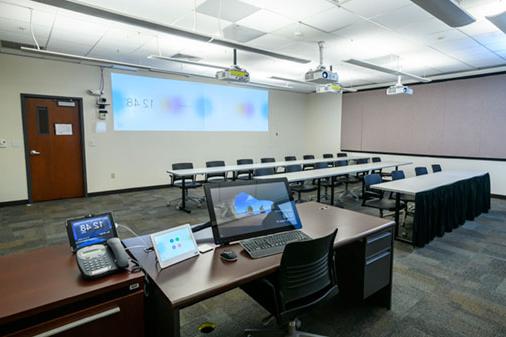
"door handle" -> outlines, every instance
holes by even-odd
[[[31,150],[30,153],[30,155],[40,155],[40,152],[39,152],[35,150]]]

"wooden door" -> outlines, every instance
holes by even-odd
[[[24,97],[24,126],[27,156],[29,188],[32,202],[84,196],[83,158],[82,149],[81,121],[78,101],[69,102],[50,98],[31,98]]]

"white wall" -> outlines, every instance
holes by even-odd
[[[273,156],[280,159],[286,154],[301,156],[309,150],[320,156],[324,152],[336,152],[339,144],[340,99],[323,99],[321,105],[314,96],[270,90],[270,131],[266,133],[242,132],[112,132],[112,116],[107,117],[108,128],[106,133],[95,133],[96,117],[95,97],[86,94],[87,89],[98,88],[100,68],[87,65],[0,54],[0,138],[8,139],[8,148],[0,149],[0,202],[27,199],[27,188],[20,97],[20,93],[77,97],[83,97],[86,163],[88,192],[94,192],[166,184],[169,178],[165,172],[172,162],[193,161],[195,166],[203,166],[206,160],[224,160],[229,164],[240,158],[252,158],[256,161],[262,156]],[[109,87],[109,75],[106,71],[106,87]],[[327,136],[331,137],[328,143],[323,138]],[[117,178],[110,178],[113,172]],[[147,76],[156,76],[148,72]]]

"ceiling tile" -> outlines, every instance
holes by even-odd
[[[496,32],[498,31],[498,28],[493,24],[489,21],[485,19],[482,19],[463,27],[459,27],[458,30],[463,32],[469,35],[474,36],[481,34]]]
[[[65,16],[58,15],[55,21],[51,39],[71,41],[77,41],[84,44],[92,44],[98,41],[105,33],[109,27],[105,24],[94,23],[81,20],[71,19]]]
[[[324,31],[331,32],[347,26],[361,19],[356,16],[340,8],[336,7],[324,11],[312,16],[305,18],[303,21],[308,24]]]
[[[283,37],[290,39],[294,41],[305,42],[312,42],[316,43],[318,41],[330,39],[336,37],[330,34],[325,33],[306,25],[299,23],[293,23],[271,33]]]
[[[197,7],[197,12],[218,18],[222,18],[223,19],[231,22],[235,22],[244,18],[254,13],[259,10],[259,8],[250,4],[237,0],[208,0]]]
[[[265,34],[265,33],[254,29],[238,25],[239,24],[232,24],[223,29],[223,33],[225,38],[231,40],[243,43],[248,42]]]
[[[295,22],[282,16],[267,10],[261,9],[253,14],[242,19],[237,22],[239,25],[255,29],[264,32],[271,32],[278,29]]]
[[[289,39],[284,37],[271,34],[266,34],[249,42],[248,45],[262,49],[273,50],[280,48],[286,47],[294,43],[293,41]]]
[[[361,16],[368,18],[376,17],[393,11],[397,9],[408,5],[412,5],[412,2],[408,0],[382,0],[380,1],[376,0],[373,5],[370,0],[352,0],[342,4],[342,8],[343,7]]]
[[[312,1],[304,0],[242,0],[260,8],[269,10],[278,14],[294,20],[303,20],[308,17],[312,16],[323,11],[332,9],[336,6],[326,0],[310,0]]]
[[[380,24],[392,29],[400,29],[405,26],[410,25],[417,22],[433,19],[431,15],[419,7],[411,3],[412,4],[391,11],[381,15],[373,18],[373,21]]]
[[[192,31],[195,23],[195,31],[199,32],[203,34],[215,36],[221,36],[220,26],[222,30],[226,27],[232,23],[226,20],[220,20],[214,17],[205,14],[197,13],[196,16],[192,14],[187,15],[174,22],[173,25],[177,27]]]
[[[192,12],[194,8],[194,1],[168,0],[144,0],[140,1],[124,0],[81,0],[80,2],[90,5],[107,9],[145,19],[158,22],[164,24],[170,24],[175,20]],[[204,0],[195,0],[198,7]]]

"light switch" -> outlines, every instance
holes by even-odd
[[[7,148],[8,144],[7,146],[7,140],[5,139],[0,139],[0,148]]]

